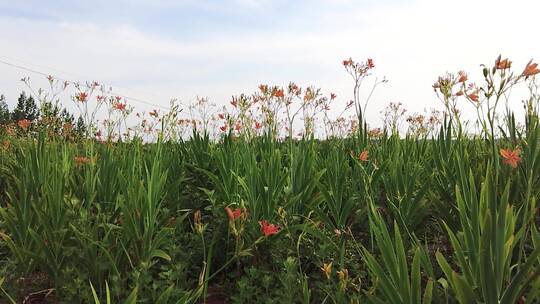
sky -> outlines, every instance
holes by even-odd
[[[375,125],[381,120],[380,111],[390,102],[402,102],[411,114],[431,108],[442,108],[431,87],[438,77],[446,72],[468,71],[472,80],[481,78],[480,64],[491,64],[499,54],[511,58],[519,72],[532,57],[540,60],[540,40],[538,34],[539,1],[457,0],[451,1],[407,0],[299,0],[295,1],[277,0],[176,0],[102,0],[84,1],[0,0],[0,60],[70,80],[95,80],[112,86],[116,93],[166,107],[172,97],[188,104],[198,96],[206,97],[218,105],[227,105],[232,95],[254,92],[259,84],[287,85],[291,80],[302,86],[313,85],[325,92],[337,94],[336,107],[341,109],[352,97],[352,82],[340,62],[350,57],[357,60],[374,59],[374,76],[388,78],[388,83],[378,87],[368,108],[368,121]],[[30,76],[33,86],[45,86],[44,77],[0,63],[0,90],[12,108],[20,91],[26,89],[20,78]],[[154,107],[133,100],[131,104],[139,111],[149,111]],[[61,101],[71,109],[70,92],[66,92]],[[521,109],[520,100],[510,105]]]

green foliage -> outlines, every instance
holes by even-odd
[[[9,108],[6,102],[5,97],[4,95],[0,95],[0,125],[4,125],[8,124],[11,120]]]
[[[20,120],[25,119],[32,121],[36,120],[40,115],[38,106],[32,96],[27,96],[25,92],[22,92],[19,97],[16,106],[11,115],[12,121],[16,122]]]
[[[412,251],[414,252],[412,260],[412,265],[407,259],[407,255],[409,251],[406,247],[398,225],[394,222],[394,235],[392,236],[379,213],[373,209],[370,218],[370,227],[375,237],[375,244],[380,251],[380,263],[376,258],[366,247],[362,247],[362,258],[369,269],[375,286],[372,293],[368,293],[369,300],[374,303],[431,303],[433,296],[434,281],[433,274],[433,270],[426,251],[422,246],[418,245],[413,246]],[[423,288],[422,283],[423,276],[420,268],[423,268],[427,274],[427,282]]]
[[[461,186],[457,188],[457,198],[461,227],[456,233],[446,226],[454,252],[455,261],[459,267],[459,272],[454,271],[441,253],[437,253],[437,260],[458,300],[461,303],[483,302],[490,303],[516,303],[529,286],[540,274],[540,266],[537,259],[540,255],[540,248],[537,247],[521,259],[516,259],[516,246],[522,238],[526,237],[527,230],[517,224],[516,211],[509,201],[510,184],[507,183],[501,195],[497,190],[496,185],[496,173],[488,169],[478,197],[474,179],[470,173],[468,181],[463,180]]]
[[[455,108],[457,97],[454,89],[474,91],[451,75],[440,78],[435,88],[448,110],[439,129],[398,136],[397,130],[372,133],[364,118],[366,104],[357,95],[361,81],[374,66],[371,60],[359,64],[347,59],[343,64],[355,81],[355,124],[351,136],[317,140],[313,131],[317,111],[324,111],[328,102],[313,88],[307,96],[293,83],[287,90],[261,85],[258,95],[232,99],[241,121],[235,121],[234,115],[221,113],[219,136],[209,131],[210,121],[187,120],[193,134],[187,141],[174,130],[166,130],[167,125],[187,124],[172,120],[173,114],[150,113],[162,125],[154,141],[116,134],[116,139],[89,134],[100,130],[90,123],[96,113],[88,109],[89,96],[98,85],[94,84],[73,99],[86,110],[78,120],[58,105],[40,100],[41,114],[32,98],[22,94],[10,119],[13,123],[26,118],[33,123],[1,126],[0,141],[0,293],[9,302],[120,303],[451,303],[538,303],[540,299],[540,238],[537,200],[540,196],[540,124],[538,118],[540,96],[534,92],[526,103],[525,125],[521,128],[509,109],[501,122],[496,120],[495,109],[505,95],[506,84],[531,79],[494,68],[484,70],[487,84],[479,89],[487,100],[485,109],[478,105],[478,134],[465,134],[466,125]],[[305,138],[280,140],[278,109],[297,99],[303,100]],[[100,102],[111,103],[109,133],[121,132],[127,109],[119,96],[100,97]],[[256,101],[266,103],[260,117],[250,116]],[[244,130],[257,119],[267,124]],[[6,118],[7,108],[0,105],[0,119]],[[494,79],[503,78],[501,86],[494,85]]]

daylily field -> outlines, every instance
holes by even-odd
[[[524,67],[515,67],[510,59],[499,57],[475,71],[443,74],[433,85],[434,99],[439,99],[439,111],[410,115],[401,104],[391,103],[383,113],[383,128],[372,128],[365,120],[372,92],[384,89],[385,78],[375,78],[376,62],[347,59],[341,63],[351,79],[352,100],[348,102],[314,87],[260,85],[256,92],[233,97],[223,108],[201,98],[186,107],[173,100],[168,108],[136,113],[136,107],[97,82],[73,83],[49,76],[46,80],[50,87],[38,90],[29,79],[23,79],[37,105],[36,115],[13,111],[0,125],[0,303],[499,303],[540,303],[540,218],[537,205],[540,198],[540,101],[537,64],[531,61]],[[77,106],[75,115],[62,110],[68,102]],[[526,92],[525,100],[509,93],[513,90]],[[463,110],[476,114],[474,120],[462,116]]]

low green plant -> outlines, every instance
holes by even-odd
[[[437,260],[453,292],[460,303],[472,303],[476,302],[495,303],[516,303],[529,289],[531,285],[540,274],[540,266],[538,259],[540,252],[540,247],[536,247],[525,257],[520,260],[516,252],[516,246],[522,238],[528,237],[517,225],[517,212],[509,201],[510,184],[506,183],[503,192],[499,194],[492,169],[488,169],[481,187],[479,196],[472,174],[469,174],[468,187],[457,187],[456,193],[461,226],[456,233],[446,224],[447,230],[454,253],[454,260],[459,270],[453,270],[445,257],[439,251],[436,255]]]

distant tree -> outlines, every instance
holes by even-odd
[[[26,116],[27,114],[26,119],[27,119],[31,121],[38,119],[39,115],[39,109],[33,97],[31,96],[29,96],[26,100],[25,108]]]
[[[26,96],[26,93],[23,91],[20,95],[16,107],[11,115],[13,121],[16,122],[22,119],[27,119],[31,121],[35,121],[39,116],[39,110],[35,101],[32,96]]]
[[[75,131],[78,137],[84,137],[87,131],[87,129],[83,119],[82,116],[79,116],[77,123],[75,127]]]
[[[42,105],[40,115],[42,119],[49,119],[54,118],[59,116],[60,110],[58,104],[54,104],[50,102],[44,102]]]
[[[68,124],[68,123],[73,125],[75,120],[74,117],[74,115],[68,112],[67,109],[64,108],[60,114],[60,118],[61,120],[64,124]]]
[[[5,100],[5,96],[3,95],[4,94],[0,95],[0,125],[4,125],[9,123],[10,121],[10,114],[8,106]]]

